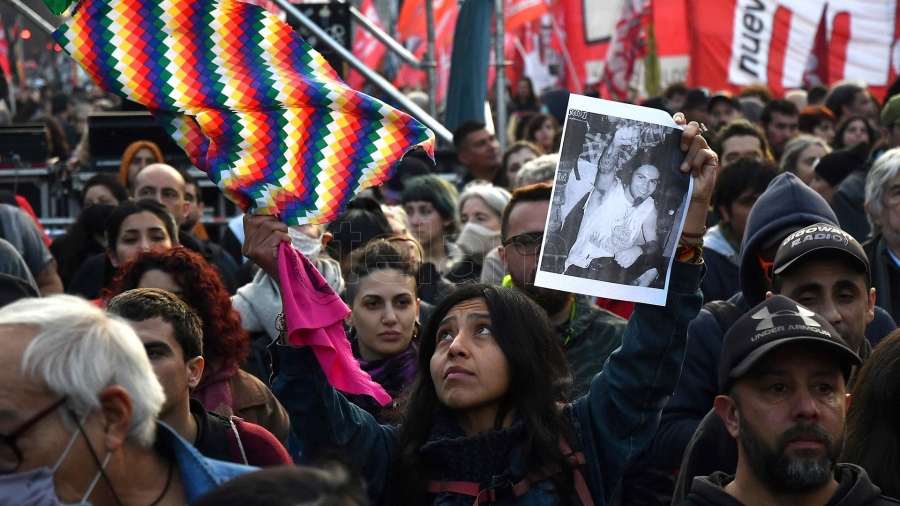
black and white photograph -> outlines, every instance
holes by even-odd
[[[665,303],[670,268],[684,219],[684,210],[690,197],[691,181],[689,175],[680,172],[679,167],[685,156],[680,147],[682,129],[664,111],[573,95],[569,102],[543,247],[535,282],[539,286],[577,292],[600,297],[661,305]]]

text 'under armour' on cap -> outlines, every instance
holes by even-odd
[[[774,295],[749,311],[737,321],[725,335],[719,370],[719,385],[720,393],[725,394],[733,382],[746,374],[766,355],[781,346],[788,344],[801,344],[818,347],[834,356],[844,371],[845,380],[849,377],[852,367],[861,365],[861,361],[855,352],[851,350],[833,327],[824,319],[812,311],[786,297],[779,295]]]

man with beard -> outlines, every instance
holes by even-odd
[[[569,393],[571,398],[586,392],[594,375],[601,371],[606,359],[620,344],[626,322],[619,317],[598,307],[586,296],[534,286],[534,281],[551,199],[551,185],[542,183],[520,188],[513,193],[503,212],[501,220],[501,236],[503,245],[500,249],[500,255],[510,275],[503,282],[523,291],[544,309],[555,326],[562,341],[575,378],[573,391]],[[553,241],[548,241],[549,249]]]
[[[734,477],[718,471],[708,477],[695,477],[691,492],[683,504],[709,505],[770,504],[839,505],[877,505],[898,503],[882,496],[861,467],[836,463],[843,448],[847,404],[846,383],[854,367],[862,362],[827,320],[787,297],[774,295],[749,311],[734,324],[725,336],[718,378],[720,395],[715,398],[715,412],[722,418],[730,435],[738,441],[738,465]]]

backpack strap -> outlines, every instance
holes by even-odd
[[[744,313],[737,305],[729,301],[723,300],[716,300],[707,303],[702,307],[712,314],[723,334],[727,332],[731,327]]]
[[[559,473],[560,469],[557,465],[545,466],[530,474],[525,478],[515,483],[508,482],[494,487],[482,488],[478,483],[470,482],[430,480],[427,486],[427,491],[434,494],[451,493],[468,496],[475,498],[474,506],[486,503],[496,502],[503,494],[497,494],[507,487],[514,497],[519,497],[525,494],[530,489],[532,484],[545,480]],[[583,452],[574,452],[561,435],[559,441],[560,448],[568,461],[573,473],[575,491],[582,506],[593,506],[593,502],[581,469],[587,463]]]

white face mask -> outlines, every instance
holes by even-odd
[[[64,506],[68,505],[81,506],[90,506],[87,501],[102,475],[111,455],[109,451],[81,500],[75,503],[63,503],[56,494],[54,483],[54,474],[67,456],[80,434],[80,430],[76,430],[59,458],[52,468],[45,466],[38,467],[27,471],[4,475],[0,475],[0,498],[14,498],[15,505],[24,506]]]
[[[464,253],[472,257],[475,262],[480,264],[488,252],[499,247],[501,243],[500,231],[494,231],[480,225],[470,222],[463,227],[457,239],[456,244]]]
[[[314,262],[321,251],[322,243],[320,239],[315,239],[310,237],[293,227],[289,227],[288,232],[291,238],[292,246],[306,257],[310,262]]]

